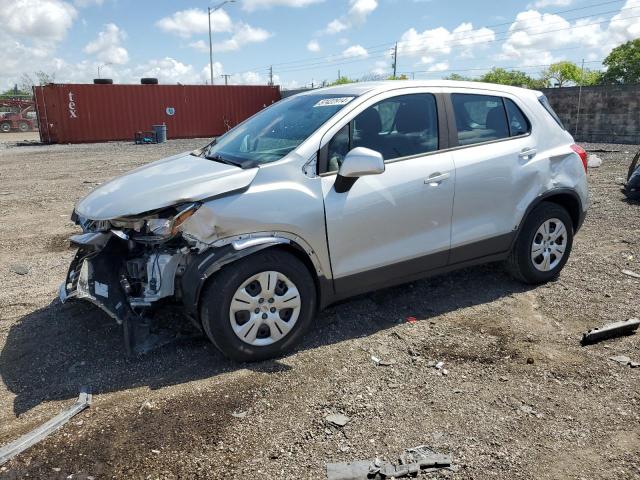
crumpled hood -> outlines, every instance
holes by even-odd
[[[136,215],[160,208],[170,207],[179,203],[201,200],[247,187],[257,174],[258,168],[243,169],[186,153],[182,153],[177,155],[145,165],[98,187],[77,203],[75,210],[79,216],[93,220],[107,220],[115,218]]]

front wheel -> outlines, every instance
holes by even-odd
[[[525,222],[510,256],[507,262],[507,267],[513,277],[525,283],[538,284],[547,282],[557,277],[569,258],[573,242],[573,226],[571,218],[564,208],[556,204],[548,202],[543,202],[530,213]]]
[[[240,361],[257,361],[279,356],[291,350],[300,340],[310,325],[315,313],[316,299],[315,284],[305,265],[293,255],[287,252],[276,250],[256,253],[224,267],[204,288],[200,310],[203,327],[208,337],[225,356]]]
[[[11,124],[9,123],[3,123],[1,124],[0,125],[0,131],[4,132],[2,133],[7,133],[11,131]]]

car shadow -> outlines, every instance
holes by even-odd
[[[246,368],[266,373],[283,371],[291,368],[277,360],[248,364],[235,363],[222,356],[204,336],[186,336],[181,333],[188,321],[171,309],[162,313],[164,323],[175,325],[176,341],[138,357],[125,357],[121,327],[96,307],[82,302],[73,302],[63,305],[57,299],[48,306],[28,314],[10,328],[6,342],[0,354],[0,375],[8,390],[15,394],[14,412],[17,416],[46,401],[75,398],[81,385],[89,385],[94,393],[114,392],[140,387],[158,388],[215,376],[223,373]],[[464,307],[486,303],[531,288],[514,281],[498,265],[484,265],[360,296],[333,306],[318,315],[315,329],[308,334],[299,349],[309,349],[369,335],[404,322],[410,316],[422,321]]]

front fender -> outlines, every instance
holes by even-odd
[[[216,246],[197,255],[192,256],[181,278],[182,301],[188,314],[195,319],[199,319],[199,301],[202,289],[207,280],[223,267],[236,261],[265,249],[280,245],[288,245],[293,247],[306,255],[315,270],[315,278],[318,282],[319,290],[319,305],[325,305],[331,296],[332,283],[323,272],[316,255],[301,238],[287,238],[286,234],[270,233],[246,235],[216,242]]]

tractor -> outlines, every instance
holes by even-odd
[[[37,123],[35,119],[28,116],[28,113],[34,111],[34,103],[32,99],[9,98],[0,98],[0,107],[10,108],[9,112],[0,113],[0,132],[7,133],[13,130],[17,130],[21,132],[25,132],[35,130]]]

